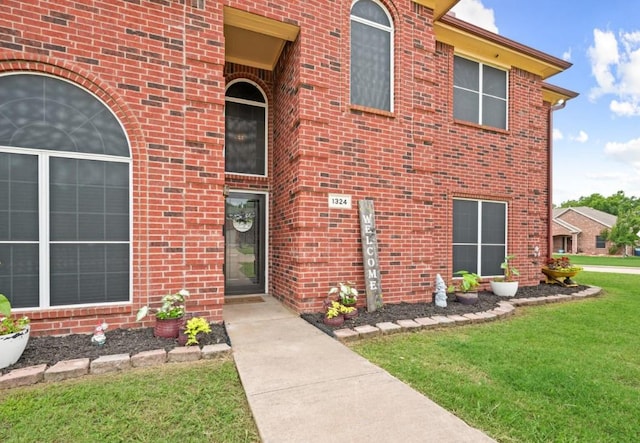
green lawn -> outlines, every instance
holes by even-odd
[[[66,382],[51,384],[44,383],[0,392],[0,442],[167,442],[171,441],[194,442],[255,442],[260,440],[233,362],[228,359],[224,361],[201,361],[188,364],[167,364],[160,367],[133,370],[117,375],[93,376]]]
[[[594,256],[561,254],[553,254],[554,257],[568,256],[573,264],[580,265],[595,265],[608,266],[631,267],[640,267],[640,257],[636,256],[623,257],[619,256]]]
[[[606,295],[594,299],[519,309],[516,317],[492,323],[385,337],[354,343],[353,349],[470,423],[502,442],[636,442],[640,433],[640,315],[640,276],[591,273],[582,271],[579,281],[584,284],[592,284],[606,288]]]

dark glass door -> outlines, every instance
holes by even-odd
[[[225,295],[265,294],[265,246],[264,242],[265,234],[265,195],[242,193],[230,193],[226,199],[225,214]]]

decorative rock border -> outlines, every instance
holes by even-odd
[[[92,361],[88,358],[61,361],[48,368],[45,364],[12,370],[6,374],[0,376],[0,389],[6,389],[35,384],[41,382],[53,382],[80,377],[91,374],[101,374],[126,371],[132,368],[156,366],[166,363],[174,363],[196,361],[202,359],[216,359],[231,354],[231,347],[225,343],[205,346],[201,349],[197,347],[177,347],[168,352],[162,349],[141,352],[132,356],[128,354],[117,354],[98,357]]]
[[[436,315],[431,317],[401,320],[395,323],[391,322],[378,323],[375,327],[370,325],[360,326],[350,329],[342,329],[333,331],[335,338],[342,342],[348,342],[370,337],[394,333],[461,325],[465,324],[492,321],[514,314],[516,307],[538,305],[583,299],[599,295],[603,289],[599,287],[592,286],[584,290],[570,295],[561,294],[543,297],[521,298],[513,298],[498,303],[498,307],[488,311],[458,315]]]

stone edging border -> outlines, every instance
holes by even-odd
[[[128,354],[115,354],[98,357],[92,361],[88,358],[82,358],[71,360],[61,361],[50,367],[45,364],[16,369],[0,376],[0,389],[7,389],[35,384],[41,382],[53,382],[80,377],[91,374],[101,374],[119,372],[134,368],[155,366],[167,363],[192,362],[202,359],[217,359],[231,354],[231,347],[225,343],[204,346],[201,350],[199,346],[187,347],[176,347],[168,352],[162,349],[141,352],[132,356]]]
[[[561,294],[543,297],[521,298],[512,298],[500,302],[498,307],[488,311],[458,315],[438,315],[430,317],[401,320],[395,322],[385,322],[379,323],[374,326],[368,325],[359,326],[352,329],[347,328],[333,331],[334,338],[344,343],[381,335],[441,327],[493,321],[513,314],[516,307],[538,305],[583,299],[599,295],[602,291],[601,287],[591,286],[587,289],[569,295]]]

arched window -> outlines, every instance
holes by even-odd
[[[267,175],[267,106],[266,99],[262,91],[253,83],[246,80],[240,80],[232,83],[227,87],[225,102],[225,172],[256,175]]]
[[[375,0],[358,0],[353,3],[351,11],[351,61],[350,65],[351,97],[351,104],[389,111],[393,111],[393,26],[391,18],[387,10]]]
[[[0,76],[0,293],[6,294],[15,308],[31,308],[130,301],[130,156],[127,138],[119,122],[104,103],[85,90],[66,81],[43,75],[21,73]]]

